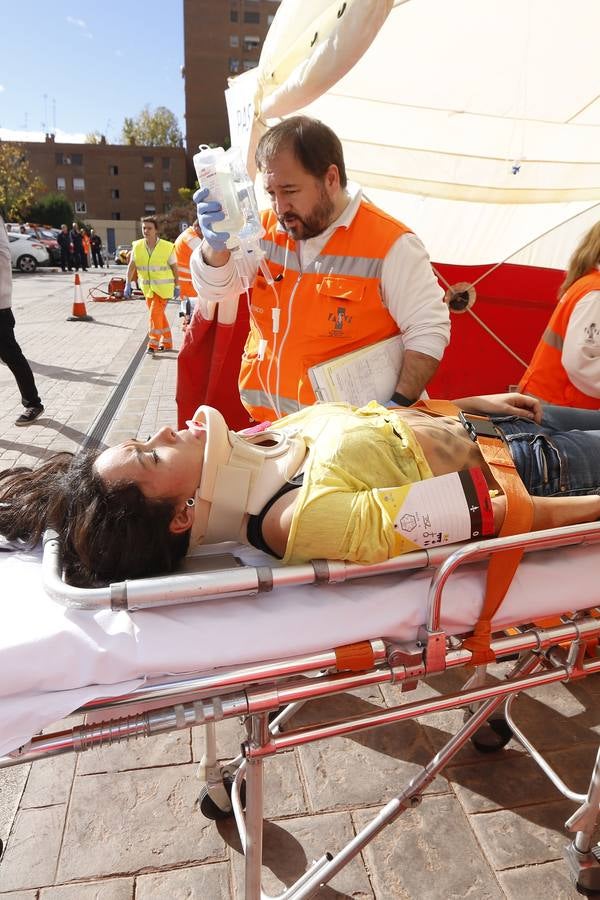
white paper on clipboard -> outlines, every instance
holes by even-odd
[[[401,335],[396,335],[385,340],[331,359],[310,368],[308,372],[312,387],[318,400],[325,401],[344,401],[356,406],[360,406],[372,400],[385,403],[395,391],[404,351],[404,347]]]

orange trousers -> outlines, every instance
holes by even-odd
[[[161,345],[166,350],[172,349],[173,344],[171,331],[165,311],[168,300],[163,298],[154,293],[145,298],[149,313],[148,348],[155,350]]]

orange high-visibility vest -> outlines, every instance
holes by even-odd
[[[283,416],[315,402],[316,398],[309,379],[308,369],[319,363],[398,334],[400,329],[381,300],[380,281],[383,261],[391,246],[410,229],[363,199],[350,227],[338,227],[316,259],[304,269],[300,269],[295,242],[277,228],[277,219],[272,210],[262,216],[266,232],[261,242],[270,271],[277,280],[271,287],[259,269],[252,292],[251,303],[251,325],[242,360],[239,382],[241,401],[256,421],[273,420],[278,417],[270,404],[268,394],[272,394]],[[279,307],[279,330],[274,334],[272,311]],[[259,359],[260,340],[268,341],[263,360]]]
[[[180,293],[181,297],[191,297],[195,298],[197,294],[192,282],[190,268],[190,258],[193,251],[196,247],[200,245],[202,238],[199,236],[195,226],[190,226],[178,236],[174,244],[178,270]]]
[[[561,362],[563,345],[570,318],[575,305],[589,292],[600,290],[600,271],[594,270],[574,282],[560,299],[552,315],[532,358],[531,362],[519,384],[519,390],[531,394],[549,403],[564,406],[591,409],[600,409],[600,399],[583,393],[571,382]]]

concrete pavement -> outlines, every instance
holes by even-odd
[[[243,863],[237,835],[230,821],[217,825],[204,819],[197,806],[196,764],[203,752],[202,730],[192,730],[0,771],[0,837],[7,844],[0,865],[0,900],[153,900],[157,898],[223,900],[242,896]],[[575,899],[561,851],[568,838],[563,823],[575,808],[559,794],[518,747],[511,743],[505,751],[481,757],[469,744],[426,791],[422,806],[401,816],[318,896],[325,898],[436,900],[468,897],[479,900]],[[60,449],[77,450],[114,393],[145,338],[146,310],[143,302],[85,303],[95,321],[68,323],[73,296],[73,277],[67,274],[44,272],[34,276],[14,276],[14,305],[18,338],[34,370],[46,411],[34,425],[19,429],[12,424],[21,409],[11,373],[0,365],[0,467],[33,463]],[[309,860],[347,841],[440,748],[462,719],[461,711],[425,717],[420,725],[408,722],[287,752],[267,762],[264,889],[274,894],[299,876]],[[574,790],[582,791],[597,748],[600,725],[597,678],[538,690],[516,702],[516,717]],[[142,358],[105,438],[108,444],[175,422],[175,354]],[[318,710],[332,719],[398,703],[399,689],[385,685],[320,702]],[[237,755],[241,731],[236,722],[225,722],[219,732],[222,757]],[[107,275],[94,271],[82,277],[84,298],[95,284],[106,285]],[[457,688],[464,675],[453,672],[440,678],[437,686]],[[303,709],[296,718],[309,721],[317,704]],[[177,304],[169,310],[178,343]],[[410,698],[436,693],[435,681]],[[5,616],[11,598],[3,598]]]

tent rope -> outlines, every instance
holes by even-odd
[[[592,205],[585,210],[576,213],[545,231],[514,251],[502,260],[492,266],[476,279],[470,286],[474,288],[485,278],[505,263],[531,245],[582,214],[600,206],[600,202]],[[494,340],[510,355],[526,369],[528,364],[524,361],[488,326],[470,308],[466,310],[489,336]],[[447,289],[451,289],[451,285],[443,275],[432,265],[434,273]]]

